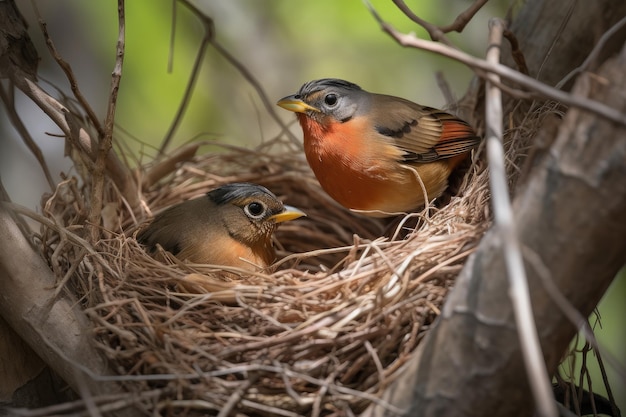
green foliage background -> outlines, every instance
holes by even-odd
[[[444,100],[435,82],[435,71],[441,71],[457,95],[462,95],[472,75],[468,69],[457,63],[424,52],[404,50],[383,32],[360,0],[273,1],[236,0],[196,2],[198,7],[214,19],[218,42],[243,63],[258,80],[272,100],[296,91],[302,83],[311,79],[326,77],[346,78],[369,90],[398,95],[429,105],[444,106]],[[173,3],[169,1],[136,0],[126,2],[126,54],[117,117],[117,124],[147,143],[158,144],[165,133],[180,101],[203,34],[202,24],[183,5],[176,6],[175,31],[171,45]],[[236,70],[213,49],[209,47],[190,107],[175,142],[180,144],[199,134],[231,143],[253,145],[278,132],[251,87]],[[91,84],[100,106],[104,107],[117,36],[116,7],[109,1],[88,2],[77,0],[64,0],[68,12],[76,15],[71,25],[49,23],[53,40],[59,32],[73,31],[74,40],[60,48],[64,57],[80,50],[81,60],[88,59],[95,62],[88,74],[82,74],[82,85]],[[491,16],[504,14],[501,0],[485,10],[470,23],[462,35],[452,34],[451,38],[471,53],[483,55],[486,43],[487,19]],[[419,3],[418,14],[433,22],[449,22],[469,4],[464,1],[442,0]],[[389,1],[372,2],[382,16],[403,31],[413,31],[426,38],[426,32],[410,21]],[[277,109],[285,120],[293,120],[293,115]],[[58,2],[55,6],[40,4],[42,8],[59,8]],[[168,61],[172,55],[172,71],[168,73]]]

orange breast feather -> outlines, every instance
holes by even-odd
[[[348,208],[359,210],[370,210],[399,211],[412,209],[413,202],[405,204],[401,200],[415,200],[411,195],[417,184],[412,172],[408,171],[396,161],[401,160],[403,152],[391,144],[390,139],[379,135],[375,130],[371,129],[363,118],[356,118],[344,123],[337,122],[322,124],[305,117],[300,117],[303,128],[305,153],[308,162],[325,191],[338,202]]]

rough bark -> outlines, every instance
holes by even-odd
[[[84,370],[100,375],[109,373],[105,362],[94,347],[90,330],[91,325],[75,299],[66,294],[61,294],[55,299],[55,277],[47,264],[31,246],[18,227],[9,210],[0,201],[0,315],[43,360],[77,392],[80,385],[93,395],[113,392],[116,387],[95,381],[84,374]]]
[[[91,341],[90,324],[76,300],[67,294],[55,295],[56,280],[50,268],[24,236],[11,212],[5,206],[3,202],[8,199],[0,182],[0,315],[15,333],[4,326],[1,334],[3,339],[2,351],[5,355],[2,360],[2,401],[9,399],[17,386],[35,376],[40,369],[42,360],[76,391],[87,392],[94,395],[119,391],[115,384],[104,384],[93,380],[84,374],[85,370],[97,375],[110,373],[106,363]],[[26,30],[27,26],[14,1],[0,1],[0,78],[35,81],[39,56]],[[25,342],[29,348],[21,350],[18,355],[9,358],[6,355],[16,351]],[[7,361],[14,361],[13,365],[26,364],[19,372]]]
[[[584,317],[590,314],[619,270],[626,262],[626,239],[626,128],[571,108],[560,125],[556,139],[546,155],[536,161],[514,201],[515,222],[522,245],[526,249],[530,291],[541,344],[549,371],[555,370],[561,355],[576,332],[575,326],[564,316],[542,283],[540,273],[545,271],[560,291]],[[518,341],[498,233],[493,229],[483,240],[478,250],[468,261],[445,305],[438,323],[425,338],[401,377],[387,391],[384,400],[406,411],[406,416],[532,416],[534,407]],[[554,84],[582,62],[599,36],[598,32],[626,15],[626,3],[619,1],[601,1],[578,5],[546,65],[540,78]],[[526,59],[535,75],[559,26],[558,16],[566,12],[568,2],[535,0],[527,2],[515,25],[522,47],[531,48]],[[596,99],[626,113],[626,48],[623,35],[617,44],[613,39],[599,56],[608,56],[607,50],[619,45],[622,49],[618,58],[611,59],[594,75],[585,74],[578,79],[574,93]],[[370,416],[392,415],[379,406],[364,413]]]
[[[567,115],[549,155],[534,169],[527,186],[514,201],[516,224],[520,239],[525,248],[538,256],[559,290],[582,315],[588,316],[599,301],[619,269],[626,261],[626,147],[626,129],[611,124],[594,116],[571,110]],[[437,325],[422,342],[420,349],[403,376],[389,389],[385,401],[407,410],[406,416],[527,416],[532,414],[533,404],[519,346],[512,309],[507,297],[508,288],[498,234],[492,230],[483,240],[477,252],[467,263],[443,310]],[[563,352],[577,330],[559,309],[541,281],[536,263],[528,262],[527,269],[534,312],[543,351],[549,370],[554,371]],[[599,75],[609,83],[601,86],[589,77],[577,86],[580,90],[589,89],[592,97],[626,110],[626,49],[619,60],[610,61]],[[381,408],[371,415],[387,415]]]
[[[45,365],[42,361],[7,323],[0,315],[0,376],[0,404],[4,402],[11,402],[14,392],[42,371]]]
[[[549,85],[555,85],[572,70],[584,62],[603,34],[626,15],[626,2],[619,0],[599,0],[591,2],[585,2],[566,0],[529,0],[524,2],[522,7],[515,16],[510,28],[519,41],[519,47],[524,54],[530,75]],[[590,70],[594,70],[612,54],[621,49],[621,45],[626,36],[626,27],[624,27],[612,37],[591,64]],[[512,66],[512,61],[509,57],[505,62]],[[504,50],[503,57],[511,56]]]

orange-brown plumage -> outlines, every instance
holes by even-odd
[[[414,210],[440,195],[445,190],[450,173],[480,141],[470,126],[465,122],[445,112],[392,96],[370,93],[349,82],[335,79],[321,79],[304,84],[297,94],[283,98],[277,103],[288,110],[296,112],[304,134],[304,147],[307,160],[323,188],[328,194],[345,207],[374,216],[382,216]]]
[[[266,267],[274,261],[275,255],[271,239],[277,223],[297,218],[305,214],[291,206],[285,206],[266,188],[254,184],[244,183],[234,183],[225,185],[209,192],[204,196],[175,205],[157,215],[153,221],[139,232],[137,239],[151,251],[155,251],[157,244],[180,259],[198,263],[238,267],[250,271]]]

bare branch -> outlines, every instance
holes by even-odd
[[[94,171],[92,173],[91,205],[88,218],[92,242],[99,241],[99,228],[101,216],[103,195],[104,191],[106,162],[108,155],[112,153],[113,132],[117,100],[120,82],[122,75],[123,62],[125,46],[125,17],[124,0],[118,0],[118,18],[119,24],[115,63],[112,75],[110,93],[104,127],[104,134],[100,139],[97,152]]]
[[[455,31],[460,33],[487,1],[488,0],[475,0],[472,5],[458,16],[452,24],[445,26],[437,26],[420,18],[406,5],[403,0],[393,0],[394,4],[410,19],[424,28],[429,34],[432,40],[441,42],[447,45],[453,46],[450,40],[444,34]]]
[[[34,9],[42,32],[50,53],[59,66],[63,70],[70,85],[72,91],[75,97],[87,114],[87,116],[96,129],[100,137],[104,137],[104,131],[100,122],[93,109],[81,92],[78,86],[78,83],[70,64],[61,57],[48,33],[47,24],[40,15],[39,10],[34,3]]]
[[[549,58],[552,54],[557,43],[562,37],[564,31],[571,19],[574,12],[576,6],[576,2],[569,2],[566,14],[560,22],[560,24],[557,30],[553,36],[552,42],[549,47],[544,54],[543,59],[538,69],[536,74],[536,78],[539,79],[542,71],[546,62],[548,62]]]
[[[553,99],[567,105],[585,110],[622,125],[626,125],[626,114],[595,100],[582,98],[554,88],[501,64],[490,63],[440,43],[420,39],[412,34],[404,34],[398,31],[392,26],[384,21],[370,3],[366,3],[374,17],[379,23],[384,31],[402,45],[432,52],[448,57],[464,64],[476,71],[477,75],[485,78],[487,73],[493,73],[507,80],[511,81],[532,92],[531,96]],[[526,93],[520,92],[523,97],[527,97]]]
[[[456,100],[449,85],[442,72],[438,71],[435,76],[436,78],[437,84],[445,100],[446,106],[449,107],[455,105]]]
[[[478,11],[486,4],[488,0],[475,0],[466,10],[459,14],[455,20],[451,25],[440,27],[441,30],[446,33],[453,31],[459,32],[460,33],[471,20]]]
[[[626,16],[625,16],[604,33],[583,63],[569,73],[560,81],[556,84],[556,88],[563,88],[563,86],[575,76],[586,70],[592,62],[596,60],[608,41],[617,33],[619,33],[626,25]]]
[[[514,223],[506,172],[503,142],[503,118],[501,92],[491,81],[499,82],[499,76],[488,73],[486,85],[486,99],[485,118],[487,126],[487,150],[495,225],[495,231],[502,243],[502,254],[505,260],[510,289],[509,294],[511,298],[519,338],[526,367],[526,372],[540,416],[556,417],[558,413],[553,400],[550,378],[545,365],[533,316],[524,264],[517,232]],[[499,62],[501,43],[505,26],[501,19],[491,19],[490,24],[489,50],[487,52],[487,61],[494,63]]]
[[[7,111],[7,114],[12,124],[22,138],[22,139],[33,155],[34,155],[43,171],[45,177],[51,190],[54,190],[56,186],[42,152],[28,131],[15,109],[13,97],[0,83],[0,98],[3,102]]]
[[[21,29],[25,34],[25,26],[9,33],[5,28],[1,33],[7,37],[0,39],[0,44],[7,46],[6,51],[0,49],[0,77],[7,78],[39,107],[58,126],[69,141],[92,160],[96,159],[96,142],[78,122],[70,110],[40,87],[35,81],[36,61],[37,56],[31,41],[27,35],[18,33]],[[137,185],[130,170],[121,161],[110,146],[102,146],[108,150],[103,158],[107,172],[116,185],[131,208],[135,209],[140,206]],[[10,18],[10,14],[18,13],[16,9],[12,12],[10,7],[13,2],[0,2],[0,7],[8,8],[0,10],[0,18],[8,18],[13,23],[20,22],[21,16]],[[90,171],[95,166],[87,162]],[[34,53],[35,59],[31,62]]]
[[[410,19],[416,23],[424,28],[428,33],[433,41],[438,41],[449,46],[453,46],[452,42],[446,37],[444,32],[437,26],[426,21],[422,19],[418,16],[405,4],[403,0],[393,0],[394,4]]]
[[[187,145],[176,150],[176,152],[169,157],[161,161],[146,171],[142,179],[142,186],[147,189],[157,182],[162,178],[175,170],[177,165],[192,158],[195,154],[200,146],[200,143],[195,142]]]
[[[172,122],[163,140],[159,149],[159,156],[163,155],[171,142],[176,131],[181,122],[185,112],[191,99],[192,94],[199,75],[203,60],[207,50],[215,35],[215,30],[213,20],[209,17],[203,14],[193,6],[183,2],[185,4],[193,10],[197,10],[196,16],[200,19],[204,27],[204,34],[195,59],[189,80],[185,89],[180,105]],[[176,15],[174,12],[173,17],[172,31],[175,31],[175,23]],[[177,0],[173,0],[175,11]],[[174,43],[172,39],[171,48],[173,48]],[[174,32],[172,32],[173,39]]]
[[[209,44],[232,65],[237,69],[256,91],[266,110],[275,121],[281,128],[284,133],[298,146],[302,146],[300,142],[291,132],[288,127],[280,118],[275,109],[274,103],[270,101],[261,84],[246,67],[219,44],[215,38],[215,32],[213,20],[190,2],[186,0],[179,0],[197,16],[202,22],[205,28],[205,33],[196,58],[190,79],[187,86],[183,99],[172,124],[165,137],[160,147],[159,155],[162,155],[171,141],[173,135],[178,126],[190,99],[202,62],[206,49]]]
[[[592,346],[596,353],[600,368],[603,368],[601,356],[606,356],[608,361],[612,368],[620,375],[626,375],[626,369],[619,359],[609,351],[600,346],[595,336],[587,318],[580,313],[569,301],[555,284],[551,276],[549,269],[540,256],[527,248],[523,248],[523,256],[540,280],[546,292],[557,307],[582,334],[589,345]],[[614,402],[611,397],[610,388],[607,383],[607,393],[611,401]],[[605,377],[605,371],[601,372]]]
[[[214,40],[213,45],[219,53],[239,71],[242,75],[251,85],[257,93],[263,104],[266,110],[282,130],[293,143],[300,148],[302,147],[301,141],[292,134],[288,127],[280,118],[275,109],[276,107],[273,101],[270,101],[261,84],[247,68],[218,43]]]
[[[523,54],[519,47],[519,44],[516,37],[509,29],[504,29],[503,35],[508,41],[510,45],[511,49],[511,54],[513,59],[517,65],[519,71],[525,75],[529,75],[529,71]]]

